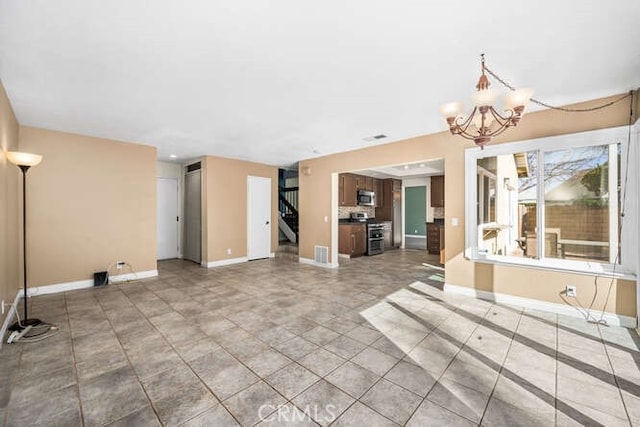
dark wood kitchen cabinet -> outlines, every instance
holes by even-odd
[[[339,253],[349,255],[352,257],[363,256],[366,252],[366,224],[339,224]]]
[[[373,180],[373,184],[375,196],[375,208],[379,208],[383,206],[384,205],[384,201],[383,184],[384,180],[374,178]]]
[[[344,173],[339,175],[339,201],[338,199],[339,206],[357,206],[357,176],[352,174]]]
[[[433,254],[441,254],[441,252],[444,248],[444,226],[439,224],[427,223],[427,249],[428,253]]]
[[[444,176],[443,175],[439,176],[431,176],[431,207],[444,207],[444,193],[445,195],[444,186]]]

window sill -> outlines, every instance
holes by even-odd
[[[542,269],[543,270],[578,274],[592,276],[611,278],[622,280],[636,281],[637,275],[621,266],[616,266],[615,271],[612,264],[603,264],[594,262],[574,261],[546,259],[542,260],[526,258],[507,257],[503,256],[482,255],[472,256],[465,253],[465,258],[473,262],[501,265],[513,267]]]

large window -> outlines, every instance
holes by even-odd
[[[522,264],[581,271],[634,271],[637,246],[633,237],[625,244],[622,234],[632,231],[626,236],[634,236],[637,219],[637,200],[626,206],[624,220],[622,216],[625,185],[633,190],[630,195],[637,194],[635,168],[630,168],[633,179],[624,179],[626,171],[627,136],[626,129],[619,128],[523,142],[490,146],[483,149],[468,149],[466,155],[466,200],[476,202],[467,204],[467,246],[466,256],[473,259]]]

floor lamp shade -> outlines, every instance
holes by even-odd
[[[10,151],[6,153],[7,159],[13,164],[17,166],[27,166],[29,167],[38,165],[42,160],[42,156],[37,154],[28,153],[22,152]]]

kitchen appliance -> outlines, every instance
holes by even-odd
[[[357,204],[361,206],[375,206],[375,193],[371,191],[358,190],[357,193]]]
[[[367,222],[369,218],[367,213],[365,212],[351,212],[350,215],[350,219],[349,217],[350,222]]]
[[[367,226],[367,255],[373,255],[380,254],[384,252],[384,225],[377,223],[368,223]]]

